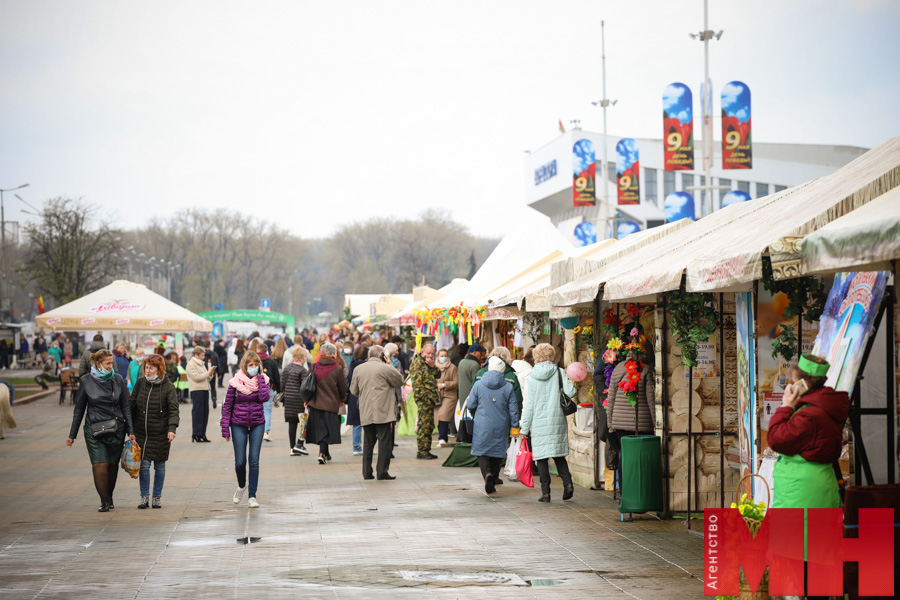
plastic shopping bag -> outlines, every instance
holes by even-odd
[[[518,481],[524,485],[531,488],[534,487],[532,467],[533,461],[533,456],[528,444],[527,439],[522,438],[518,453],[516,457],[516,472]]]
[[[141,461],[141,450],[139,446],[136,442],[126,441],[124,447],[121,460],[121,465],[124,470],[129,473],[132,479],[138,478]]]
[[[504,470],[506,477],[511,481],[515,481],[518,479],[516,471],[516,463],[521,441],[520,437],[514,437],[511,442],[507,451],[506,464]]]
[[[308,414],[304,412],[298,415],[298,424],[297,435],[299,439],[305,439],[308,418]]]

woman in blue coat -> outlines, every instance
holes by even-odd
[[[539,502],[550,502],[550,489],[549,458],[553,457],[558,472],[564,483],[563,501],[573,497],[574,488],[566,457],[569,453],[568,442],[568,424],[559,402],[560,382],[564,392],[573,399],[576,395],[576,390],[564,371],[552,362],[555,352],[554,348],[549,344],[540,344],[534,348],[533,356],[536,363],[528,377],[528,401],[524,408],[521,429],[521,436],[531,433],[533,457],[539,470],[542,495]]]
[[[471,454],[478,457],[478,463],[484,478],[486,493],[491,494],[495,492],[495,482],[508,448],[510,429],[519,425],[519,416],[515,393],[512,385],[504,378],[505,364],[499,357],[492,357],[488,364],[488,371],[473,387],[466,402],[467,409],[473,414],[473,437]]]

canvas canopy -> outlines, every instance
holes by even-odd
[[[414,289],[414,300],[392,315],[388,321],[391,326],[412,326],[416,324],[415,310],[423,309],[431,303],[436,302],[448,294],[452,293],[468,284],[468,280],[461,278],[455,278],[448,284],[436,290],[426,286]]]
[[[888,262],[900,259],[900,187],[897,187],[855,210],[805,237],[801,247],[801,270],[802,274],[854,270],[862,268],[866,270],[881,270],[889,268]]]
[[[105,287],[81,298],[40,315],[36,320],[37,325],[46,329],[69,331],[155,331],[164,332],[211,331],[213,323],[153,292],[143,285],[123,280],[118,280]]]
[[[572,306],[593,301],[599,293],[600,286],[610,278],[636,266],[630,259],[635,253],[690,226],[692,222],[688,219],[683,219],[676,222],[633,234],[611,246],[590,261],[594,266],[593,270],[564,285],[559,287],[550,294],[549,302],[550,306]]]

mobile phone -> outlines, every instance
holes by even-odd
[[[800,381],[794,384],[794,387],[800,397],[804,395],[809,391],[808,385],[805,380],[801,379]]]

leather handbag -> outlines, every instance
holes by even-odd
[[[90,429],[92,434],[95,439],[105,439],[115,437],[118,432],[118,421],[114,418],[90,424]]]
[[[565,416],[569,416],[575,413],[578,407],[576,403],[569,397],[565,394],[561,374],[561,369],[558,368],[557,372],[559,385],[559,400],[562,411]]]
[[[304,403],[309,403],[315,396],[317,388],[317,383],[315,373],[315,366],[308,369],[301,383],[300,392],[300,396]]]

